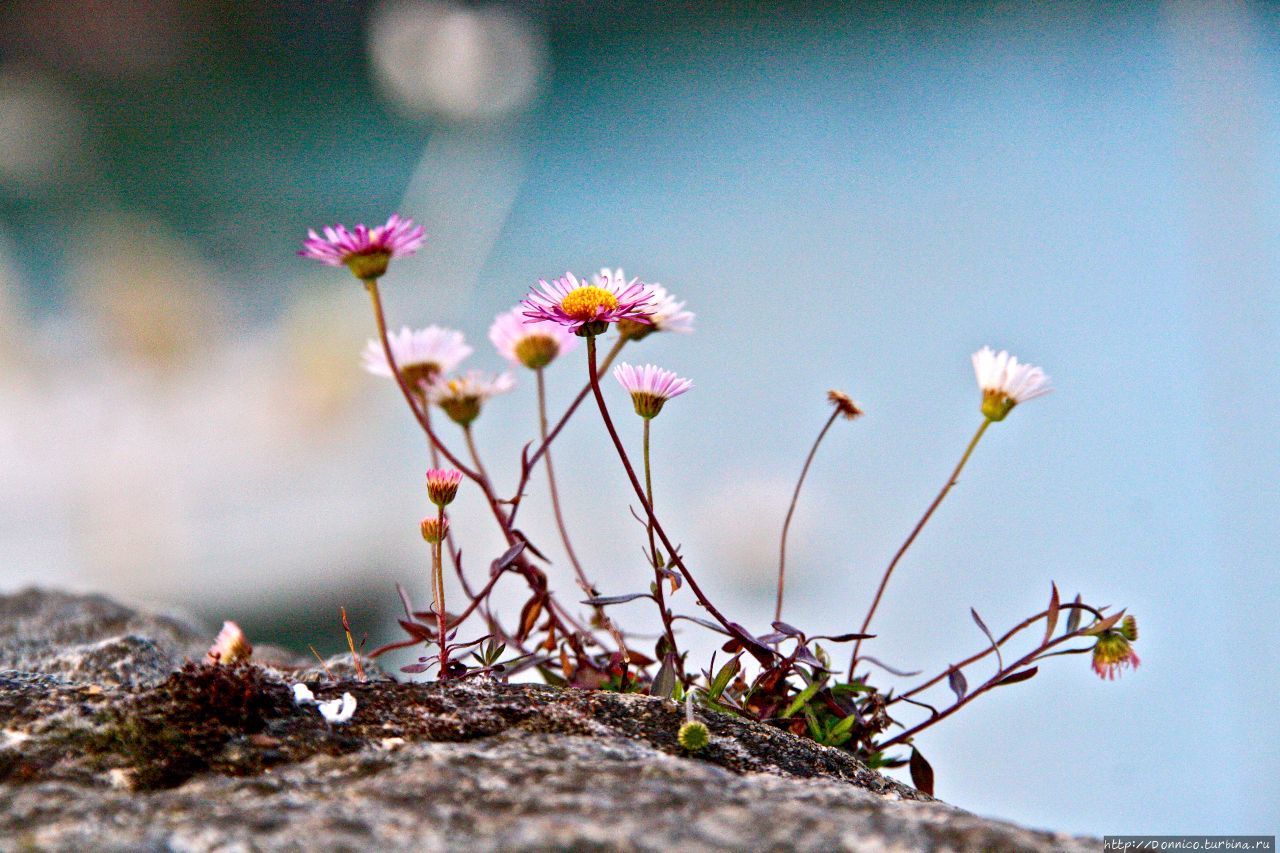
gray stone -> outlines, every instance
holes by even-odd
[[[710,746],[691,756],[675,740],[683,710],[649,697],[468,680],[444,685],[321,680],[313,689],[321,700],[352,692],[358,707],[350,723],[330,726],[311,706],[294,705],[290,684],[300,673],[273,669],[192,665],[146,689],[125,690],[113,665],[83,664],[97,674],[93,683],[78,682],[75,668],[33,673],[29,654],[22,672],[0,673],[0,850],[680,850],[1097,850],[1099,841],[1030,830],[962,812],[869,770],[846,753],[740,718],[699,711],[712,733]],[[121,608],[112,619],[115,641],[81,623],[61,651],[51,642],[38,661],[70,660],[68,649],[138,639],[168,661],[191,635],[152,637],[121,623]],[[0,660],[8,661],[23,640],[0,632]],[[80,613],[64,595],[60,606],[42,610],[27,599],[24,612]],[[57,626],[32,626],[36,634],[57,635]],[[15,605],[0,597],[0,615]]]

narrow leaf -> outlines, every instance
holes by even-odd
[[[675,691],[676,683],[675,660],[673,655],[668,654],[664,659],[662,664],[652,683],[650,690],[650,695],[662,698],[671,698]]]
[[[522,540],[514,544],[505,552],[491,563],[491,576],[499,573],[505,570],[511,566],[525,549],[527,545],[527,541]]]
[[[1059,592],[1056,583],[1051,583],[1052,590],[1046,616],[1046,628],[1043,642],[1046,644],[1052,639],[1059,618],[1060,602]]]
[[[859,633],[847,633],[831,636],[823,635],[812,638],[815,639],[822,639],[837,643],[842,643],[866,639],[871,639],[877,636],[873,634]]]
[[[961,670],[953,668],[948,675],[948,682],[950,687],[956,695],[957,701],[963,701],[967,692],[968,687],[966,678]]]
[[[974,621],[990,641],[996,654],[1000,670],[1003,670],[1002,656],[998,645],[993,635],[975,609],[971,607],[971,614]]]
[[[746,630],[743,626],[736,623],[729,623],[727,627],[735,639],[764,666],[770,665],[778,653],[763,644]]]
[[[932,796],[934,792],[934,772],[931,766],[923,756],[913,747],[909,762],[909,767],[913,783],[916,788],[926,794]]]
[[[1084,633],[1090,635],[1098,635],[1113,628],[1125,615],[1125,611],[1122,610],[1110,616],[1096,622],[1085,629]]]
[[[604,606],[629,602],[644,598],[653,598],[649,593],[636,593],[634,594],[628,594],[612,596],[600,596],[587,599],[582,601],[581,604],[592,606]]]
[[[715,622],[699,617],[680,614],[674,617],[674,620],[683,620],[692,622],[710,630],[722,634],[727,634],[723,626]]]
[[[1081,596],[1077,594],[1073,603],[1078,606],[1072,608],[1067,622],[1066,629],[1066,633],[1074,633],[1079,627],[1082,617],[1083,611],[1078,607],[1082,602]]]
[[[803,632],[787,623],[780,621],[774,621],[771,626],[777,631],[786,635],[796,637],[803,636]]]
[[[814,697],[822,687],[824,681],[816,680],[807,686],[797,695],[781,716],[784,717],[791,717],[807,705],[810,699]]]
[[[729,660],[718,672],[709,686],[708,691],[709,699],[718,700],[732,679],[740,671],[741,667],[738,656]]]
[[[902,677],[913,677],[921,674],[921,671],[905,671],[897,669],[886,664],[878,659],[868,655],[860,655],[859,660],[871,663],[894,675]]]
[[[1012,684],[1028,680],[1036,675],[1038,671],[1038,667],[1031,667],[1031,668],[1017,672],[1006,677],[997,682],[995,686],[1000,686],[1008,684]]]

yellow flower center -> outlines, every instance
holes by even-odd
[[[561,310],[569,317],[577,321],[586,321],[594,319],[599,313],[601,309],[611,310],[618,307],[617,298],[609,291],[600,287],[587,285],[579,287],[568,293],[563,299],[560,306]]]

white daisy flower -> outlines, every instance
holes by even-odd
[[[396,364],[410,388],[419,389],[431,386],[439,376],[452,371],[473,352],[462,332],[433,325],[417,331],[404,326],[399,332],[389,332],[388,339]],[[393,376],[380,341],[370,339],[363,353],[364,368],[371,374],[387,377]]]
[[[508,372],[493,376],[478,370],[470,370],[466,374],[439,381],[430,389],[430,401],[441,407],[452,420],[465,427],[479,416],[482,404],[490,398],[513,389],[515,385],[514,377]]]
[[[693,332],[694,313],[684,310],[685,302],[679,301],[660,284],[647,284],[651,297],[644,312],[649,320],[648,324],[629,320],[619,321],[619,332],[630,340],[639,340],[654,332],[668,332],[689,333]],[[594,283],[600,287],[616,286],[627,281],[622,269],[603,268],[594,278]]]
[[[990,421],[1002,421],[1017,404],[1050,392],[1049,378],[1040,367],[1022,363],[1006,351],[995,352],[987,345],[971,356],[977,381],[983,394],[982,412]]]

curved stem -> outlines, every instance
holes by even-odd
[[[646,526],[649,540],[650,554],[653,564],[655,578],[654,599],[659,608],[670,653],[678,660],[679,654],[674,635],[670,613],[666,605],[662,570],[664,563],[658,552],[655,541],[653,515],[651,514]],[[651,418],[643,418],[643,456],[645,479],[645,490],[650,510],[654,506],[651,467],[650,440]]]
[[[800,492],[820,444],[840,413],[840,409],[835,409],[820,431],[805,461],[794,491],[782,530],[780,545],[778,579],[774,620],[781,620],[785,580],[786,548],[789,529],[797,504]]]
[[[550,446],[592,389],[589,381],[579,392],[561,417],[529,459],[529,465],[531,469],[548,450]],[[596,372],[597,379],[604,374],[627,342],[626,338],[619,337],[607,354]]]
[[[604,422],[639,501],[657,536],[688,583],[699,604],[723,626],[731,636],[736,636],[741,632],[708,599],[687,567],[657,518],[638,479],[609,413],[599,386],[594,336],[586,336],[589,373],[591,387]]]
[[[480,476],[489,486],[489,490],[492,491],[492,482],[482,462],[475,442],[471,425],[469,423],[462,426],[467,447],[473,461]]]
[[[974,699],[999,685],[1006,676],[1029,664],[1046,651],[1064,642],[1078,638],[1083,635],[1083,630],[1078,630],[1045,643],[1040,644],[1035,650],[1002,669],[976,689],[969,693],[949,707],[919,724],[874,747],[876,751],[881,751],[909,740],[922,731],[948,717],[969,703]]]
[[[1007,632],[993,645],[989,645],[983,650],[948,668],[938,675],[919,685],[886,701],[886,707],[902,699],[907,699],[920,693],[937,684],[949,676],[951,672],[962,669],[994,653],[996,647],[1002,646],[1019,633],[1047,616],[1050,612],[1046,610],[1026,619]],[[1084,604],[1065,603],[1060,605],[1060,609],[1079,609],[1088,612],[1098,619],[1105,617],[1096,609]]]
[[[980,440],[992,421],[985,418],[970,441],[963,455],[945,484],[893,557],[885,571],[872,603],[860,628],[858,633],[866,633],[881,600],[886,587],[893,572],[899,562],[953,486],[957,483],[959,476]],[[853,679],[862,640],[858,639],[855,643],[851,658],[848,674],[849,681]]]
[[[562,512],[551,454],[548,450],[544,453],[550,498],[557,527],[566,552],[581,588],[588,597],[595,596],[597,592],[586,576],[572,546]],[[546,412],[546,396],[544,368],[536,368],[536,377],[538,408],[541,440],[546,443],[548,432],[548,420]]]

